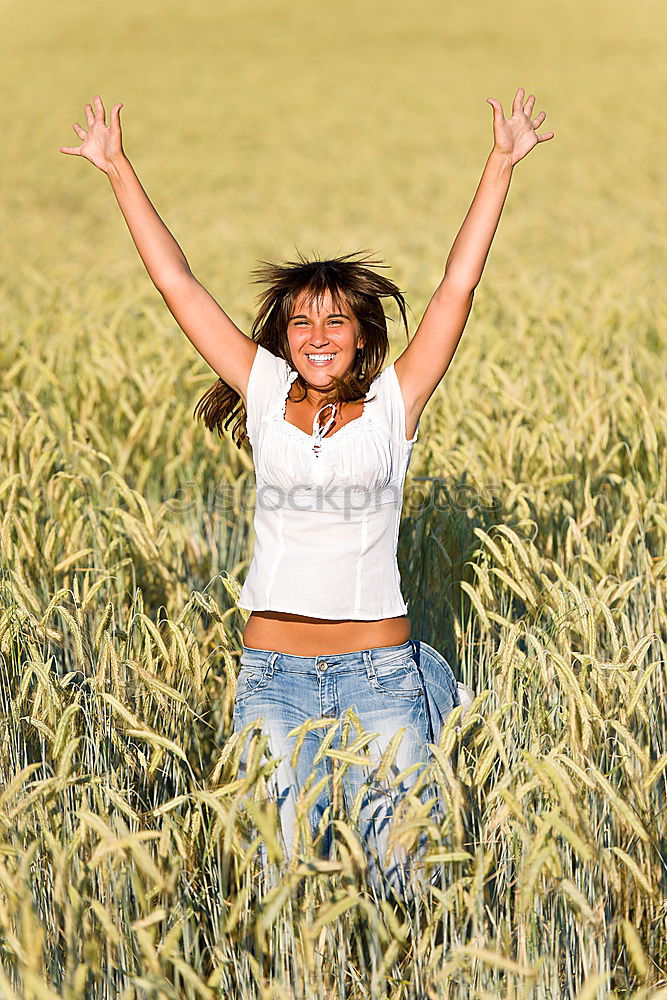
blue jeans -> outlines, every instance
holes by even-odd
[[[362,731],[376,736],[359,750],[368,754],[368,763],[344,762],[341,785],[347,813],[358,811],[358,834],[367,851],[369,881],[403,897],[411,894],[406,881],[417,860],[395,845],[388,852],[390,825],[398,801],[413,786],[429,757],[428,742],[437,742],[444,718],[459,703],[456,681],[447,661],[428,644],[410,639],[403,644],[342,653],[301,656],[243,646],[234,709],[235,732],[260,719],[271,757],[281,759],[269,782],[279,807],[284,854],[290,861],[298,850],[299,822],[298,796],[312,772],[315,783],[325,779],[307,813],[312,833],[317,833],[324,818],[323,847],[330,848],[331,827],[325,823],[331,811],[332,757],[325,752],[349,749],[358,735],[348,709],[354,710]],[[386,774],[377,774],[383,753],[402,728],[396,755]],[[328,719],[331,726],[305,731],[308,721]],[[328,734],[327,743],[322,753],[322,740]],[[293,754],[298,741],[300,745],[295,759]],[[424,801],[429,789],[421,792]]]

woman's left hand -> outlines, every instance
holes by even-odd
[[[493,99],[487,99],[487,103],[491,104],[493,109],[494,146],[495,150],[511,157],[512,167],[518,162],[539,142],[545,141],[554,137],[554,132],[537,135],[536,131],[546,117],[546,113],[542,111],[533,121],[530,116],[535,102],[534,94],[529,95],[524,104],[525,88],[519,88],[513,101],[512,116],[505,120],[501,104]]]

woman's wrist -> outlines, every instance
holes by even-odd
[[[513,168],[512,155],[510,152],[504,151],[495,146],[494,146],[489,156],[489,160],[495,163],[502,168],[504,167],[511,171]]]
[[[122,152],[106,160],[106,169],[105,171],[111,180],[118,178],[119,179],[124,168],[130,165],[128,159],[125,154]]]

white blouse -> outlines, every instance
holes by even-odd
[[[255,541],[252,561],[237,603],[247,610],[271,610],[327,619],[374,620],[406,614],[396,556],[405,477],[420,423],[412,439],[405,439],[405,405],[393,362],[376,377],[366,395],[362,414],[325,438],[332,421],[330,403],[314,417],[312,435],[285,420],[287,395],[299,372],[259,344],[249,377],[246,404],[248,437],[252,448],[256,476]]]

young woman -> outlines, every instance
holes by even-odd
[[[390,348],[382,298],[393,297],[407,329],[404,299],[396,285],[353,254],[331,259],[265,265],[256,272],[267,286],[250,337],[241,331],[194,276],[181,249],[153,207],[122,148],[119,103],[112,108],[108,127],[100,96],[84,107],[89,131],[74,123],[80,147],[60,147],[61,152],[83,156],[107,174],[136,246],[150,276],[183,331],[219,377],[196,407],[208,428],[222,430],[236,413],[233,435],[239,447],[248,438],[256,468],[255,550],[238,603],[252,612],[245,627],[234,714],[236,730],[261,717],[273,756],[281,759],[274,778],[287,854],[292,857],[298,842],[296,798],[311,774],[321,781],[308,815],[314,830],[329,806],[328,759],[322,752],[322,730],[308,730],[308,721],[355,719],[363,731],[377,736],[366,748],[374,766],[388,747],[393,753],[392,782],[354,763],[344,771],[343,782],[347,803],[357,809],[361,834],[370,850],[370,878],[404,894],[410,865],[403,851],[388,848],[390,822],[399,798],[415,782],[429,742],[436,741],[442,721],[462,699],[448,662],[428,644],[413,639],[396,560],[403,485],[424,406],[445,374],[461,338],[516,165],[537,143],[552,138],[554,133],[536,134],[546,113],[531,118],[535,97],[518,88],[509,120],[492,98],[494,143],[473,201],[447,259],[444,273],[413,338],[394,363],[381,370]]]

